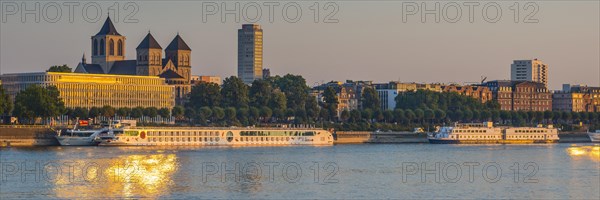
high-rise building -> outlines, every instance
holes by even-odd
[[[531,60],[515,60],[511,66],[511,81],[530,81],[542,83],[547,87],[548,81],[548,66],[537,59]]]
[[[241,29],[238,29],[238,76],[244,83],[249,84],[255,80],[263,78],[263,68],[262,70],[263,62],[263,31],[259,25],[253,24],[244,24]]]

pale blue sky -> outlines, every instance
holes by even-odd
[[[518,1],[496,1],[502,10],[502,16],[497,23],[487,23],[482,15],[482,7],[491,1],[483,1],[474,10],[474,23],[469,23],[468,9],[461,0],[455,2],[461,5],[462,17],[457,23],[447,23],[442,16],[440,23],[435,23],[433,15],[427,15],[427,23],[422,23],[419,15],[408,16],[406,24],[402,21],[403,1],[337,1],[338,12],[335,17],[340,23],[322,23],[323,18],[330,10],[323,10],[324,2],[320,3],[320,23],[313,23],[313,12],[309,7],[316,1],[296,1],[302,9],[302,16],[299,22],[291,23],[284,20],[282,13],[283,2],[275,8],[274,23],[268,22],[268,7],[262,5],[262,20],[258,22],[264,29],[264,67],[271,69],[272,74],[283,74],[290,73],[303,75],[310,85],[323,81],[352,79],[357,80],[372,80],[376,82],[401,81],[457,83],[476,82],[483,76],[493,79],[509,79],[512,60],[537,58],[549,65],[549,84],[551,89],[559,89],[563,83],[600,85],[600,3],[593,1],[535,1],[539,9],[535,17],[539,23],[523,23],[523,18],[532,10],[523,10],[524,2],[520,2],[519,24],[513,21],[513,12],[509,7]],[[208,16],[206,24],[202,20],[202,1],[162,1],[136,2],[140,10],[135,16],[139,23],[123,23],[122,20],[128,12],[121,7],[128,1],[119,1],[121,9],[120,21],[114,23],[118,31],[126,37],[126,55],[128,59],[135,59],[135,48],[149,29],[164,49],[178,31],[192,49],[192,60],[193,74],[227,76],[235,75],[237,67],[237,29],[245,22],[243,17],[237,24],[229,14],[225,23],[221,22],[220,16]],[[90,37],[98,32],[106,16],[107,8],[117,1],[99,1],[103,10],[101,20],[95,23],[86,22],[82,15],[83,2],[75,9],[74,22],[69,24],[67,7],[62,7],[62,16],[57,23],[46,22],[42,16],[40,23],[35,23],[31,14],[23,24],[20,13],[8,16],[4,6],[0,12],[7,22],[0,22],[0,73],[44,71],[50,65],[67,64],[73,67],[79,62],[83,52],[90,54]],[[434,7],[435,1],[425,1],[428,8]],[[438,1],[442,7],[453,1]],[[239,1],[240,6],[248,5],[249,1]],[[43,8],[48,1],[38,1]],[[449,8],[449,18],[456,14]],[[226,6],[233,6],[235,2],[228,1]],[[35,1],[27,1],[27,5],[31,7]],[[488,11],[493,18],[495,11]]]

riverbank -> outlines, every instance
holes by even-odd
[[[56,133],[51,127],[47,126],[20,126],[0,126],[0,147],[17,146],[54,146],[59,145],[55,137]]]

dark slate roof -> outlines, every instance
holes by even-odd
[[[116,35],[121,36],[117,31],[109,17],[108,17],[105,22],[101,29],[96,35],[96,36],[101,35]]]
[[[166,71],[159,75],[160,78],[171,79],[175,79],[179,78],[183,79],[184,78],[175,72],[169,69],[169,70]]]
[[[109,73],[107,74],[127,75],[136,75],[136,67],[137,63],[136,60],[124,60],[122,61],[115,61]]]
[[[151,48],[158,49],[162,49],[162,48],[159,44],[151,34],[152,33],[148,33],[144,39],[141,42],[136,49],[147,49]]]
[[[98,64],[84,64],[83,66],[85,71],[88,73],[93,74],[104,74],[104,73],[100,65]]]
[[[171,42],[167,47],[166,50],[189,50],[191,51],[190,47],[186,44],[184,40],[178,34]]]

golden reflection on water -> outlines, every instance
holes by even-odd
[[[72,161],[80,167],[74,167],[74,177],[61,177],[56,179],[54,189],[58,198],[98,198],[97,194],[107,194],[101,198],[112,197],[159,197],[168,193],[170,187],[173,183],[172,178],[178,167],[176,154],[155,154],[153,155],[130,155],[118,156],[114,158],[89,161]]]
[[[592,146],[580,146],[574,145],[572,146],[567,148],[566,150],[569,156],[573,157],[574,158],[582,158],[589,157],[591,160],[596,161],[600,161],[600,146],[596,145]]]

